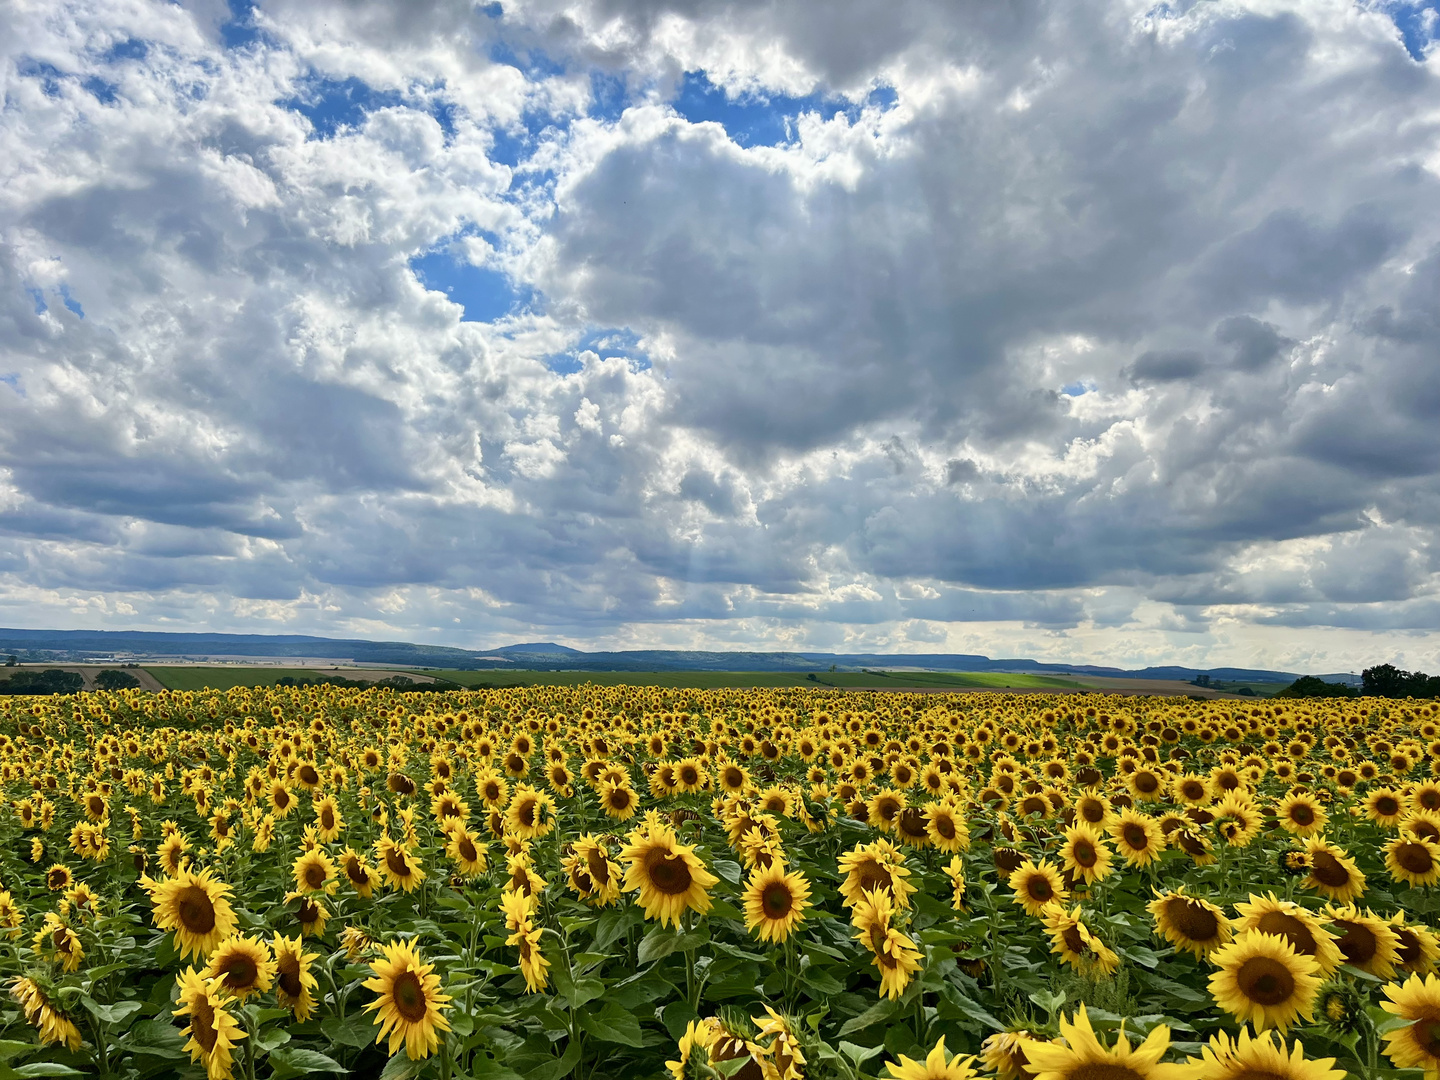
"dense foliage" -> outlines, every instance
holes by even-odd
[[[981,1071],[1014,1080],[1339,1080],[1342,1069],[1369,1080],[1440,1066],[1440,943],[1429,929],[1440,872],[1440,711],[1428,703],[1330,699],[1261,703],[1132,698],[569,688],[419,694],[328,687],[149,694],[134,690],[0,701],[0,773],[7,809],[0,823],[0,962],[13,1005],[0,1013],[0,1075],[284,1077],[333,1073],[534,1078],[690,1076],[965,1078]]]

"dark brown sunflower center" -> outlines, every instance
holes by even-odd
[[[411,875],[412,871],[404,852],[399,847],[392,847],[387,850],[385,857],[387,866],[391,873],[400,878],[407,878]]]
[[[1336,920],[1335,925],[1342,932],[1337,944],[1347,963],[1362,967],[1374,958],[1379,948],[1379,942],[1374,932],[1362,923]]]
[[[1399,814],[1400,806],[1398,800],[1390,796],[1382,796],[1375,799],[1374,808],[1378,814],[1385,817],[1391,817]]]
[[[586,864],[591,878],[600,885],[608,885],[610,878],[608,863],[598,850],[592,849],[586,853]]]
[[[203,999],[193,1003],[190,1018],[192,1035],[204,1051],[207,1055],[213,1051],[218,1040],[218,1033],[214,1025],[214,1011],[208,1001]]]
[[[693,786],[699,783],[699,779],[697,771],[692,767],[687,766],[681,769],[679,773],[679,778],[681,783],[688,786]]]
[[[694,879],[685,859],[662,848],[653,850],[646,857],[644,865],[649,882],[658,891],[669,896],[678,896],[686,894],[691,888]]]
[[[1087,951],[1087,946],[1078,926],[1067,926],[1062,932],[1062,938],[1066,949],[1073,954],[1082,954]]]
[[[1434,860],[1429,850],[1425,845],[1418,843],[1404,843],[1397,846],[1394,850],[1395,861],[1404,869],[1415,876],[1420,876],[1430,873],[1434,866]]]
[[[901,812],[898,824],[901,832],[913,838],[923,837],[927,835],[923,811],[912,807]]]
[[[794,898],[788,885],[783,882],[775,882],[765,888],[762,894],[762,906],[767,917],[776,920],[783,918],[790,913],[794,906]]]
[[[1098,824],[1103,820],[1105,811],[1103,804],[1096,800],[1087,799],[1082,801],[1079,807],[1079,813],[1082,818],[1093,824]]]
[[[1283,937],[1298,952],[1314,956],[1317,946],[1316,941],[1310,929],[1297,917],[1278,911],[1264,913],[1254,928],[1261,932]]]
[[[938,814],[931,818],[936,831],[946,840],[950,840],[956,838],[957,832],[954,820],[947,814]]]
[[[361,885],[368,883],[369,875],[365,868],[358,858],[352,857],[346,861],[345,867],[347,876],[353,883]]]
[[[1291,807],[1289,814],[1291,821],[1302,827],[1307,827],[1315,822],[1314,809],[1307,804],[1301,803]]]
[[[425,1018],[428,1012],[428,1001],[422,984],[415,972],[406,970],[394,979],[391,992],[396,1010],[407,1022],[418,1023]]]
[[[1433,1059],[1440,1059],[1440,1014],[1431,1014],[1420,1017],[1411,1027],[1411,1038]]]
[[[1407,929],[1398,926],[1393,928],[1398,938],[1397,957],[1401,965],[1408,967],[1419,963],[1423,956],[1419,939],[1414,933]]]
[[[1122,1065],[1099,1063],[1087,1063],[1066,1071],[1066,1080],[1143,1080],[1143,1074]]]
[[[313,785],[318,784],[320,778],[316,769],[308,764],[304,764],[299,770],[299,777],[302,782],[308,785]]]
[[[857,884],[862,892],[874,891],[878,889],[890,890],[891,884],[891,876],[888,870],[873,861],[868,861],[857,868]]]
[[[321,811],[321,825],[324,830],[329,831],[335,829],[335,816],[331,808],[327,806]]]
[[[1270,957],[1258,956],[1245,961],[1237,974],[1237,983],[1241,992],[1250,1000],[1264,1006],[1275,1006],[1290,999],[1295,989],[1295,980],[1289,969],[1281,962]]]
[[[1037,873],[1032,875],[1025,881],[1025,891],[1030,898],[1038,902],[1044,902],[1053,898],[1054,892],[1047,875]]]
[[[1181,786],[1181,792],[1184,798],[1188,800],[1197,801],[1203,799],[1205,795],[1205,786],[1198,781],[1186,781]]]
[[[1322,850],[1312,853],[1312,876],[1323,885],[1334,888],[1338,888],[1350,882],[1350,875],[1347,869],[1330,853]]]
[[[223,975],[224,986],[235,992],[247,990],[255,984],[258,977],[258,967],[251,956],[243,954],[232,954],[221,961],[218,972]]]
[[[1215,938],[1219,931],[1219,924],[1214,914],[1201,904],[1189,899],[1177,898],[1170,901],[1166,906],[1166,914],[1172,926],[1189,940],[1200,942],[1207,942]]]
[[[206,891],[198,886],[191,885],[180,890],[175,899],[175,909],[181,925],[192,934],[205,935],[213,931],[216,924],[215,910],[212,901]]]
[[[298,909],[296,917],[298,922],[307,926],[316,922],[320,919],[322,912],[318,905],[308,900],[302,900]]]
[[[1088,868],[1095,866],[1098,861],[1098,855],[1093,845],[1089,841],[1081,839],[1075,842],[1072,849],[1072,857],[1076,864],[1082,867]]]
[[[306,884],[309,888],[318,889],[325,885],[326,875],[323,865],[316,863],[311,863],[306,867],[304,875]]]
[[[1135,788],[1142,793],[1149,794],[1153,793],[1159,789],[1160,783],[1158,778],[1152,773],[1146,771],[1136,774],[1134,782]]]
[[[1149,835],[1141,825],[1130,823],[1123,828],[1122,833],[1125,842],[1130,849],[1137,851],[1144,851],[1149,845]]]

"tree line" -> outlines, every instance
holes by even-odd
[[[1420,671],[1406,671],[1388,663],[1365,668],[1361,673],[1362,686],[1358,688],[1340,683],[1328,683],[1315,676],[1303,676],[1275,696],[1279,697],[1371,697],[1433,699],[1440,697],[1440,676],[1433,676]]]

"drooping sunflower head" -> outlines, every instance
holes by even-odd
[[[303,951],[303,937],[288,938],[278,935],[272,942],[276,968],[274,986],[278,1003],[283,1007],[291,1009],[296,1019],[301,1022],[308,1020],[313,1013],[315,1005],[313,993],[318,987],[318,980],[310,968],[319,955]]]
[[[192,967],[177,977],[179,1008],[173,1011],[175,1016],[188,1018],[189,1024],[181,1033],[190,1037],[184,1048],[191,1054],[192,1062],[204,1065],[210,1078],[231,1076],[232,1052],[239,1041],[248,1037],[227,1007],[234,1003],[218,982],[209,981]]]
[[[1172,892],[1161,893],[1147,907],[1154,921],[1156,931],[1178,949],[1190,952],[1201,959],[1232,940],[1233,932],[1231,924],[1221,908],[1203,899],[1186,895],[1183,887]]]
[[[1352,904],[1341,907],[1329,906],[1325,911],[1338,938],[1337,944],[1344,962],[1379,978],[1386,979],[1393,977],[1399,950],[1399,940],[1392,926],[1368,909],[1361,909]]]
[[[1001,1080],[1015,1080],[1029,1076],[1029,1061],[1026,1051],[1036,1041],[1026,1029],[994,1033],[985,1039],[981,1048],[981,1060]]]

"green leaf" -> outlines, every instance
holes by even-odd
[[[525,1074],[526,1080],[560,1080],[571,1073],[579,1062],[581,1053],[579,1040],[573,1040],[568,1043],[565,1053],[561,1057],[546,1061],[528,1070]]]
[[[1029,999],[1048,1014],[1052,1016],[1062,1007],[1067,999],[1067,994],[1063,991],[1046,992],[1042,990],[1029,994]]]
[[[643,966],[667,956],[678,950],[693,949],[709,941],[708,929],[702,929],[683,934],[657,925],[642,940],[637,951],[637,966]]]
[[[256,1046],[267,1053],[287,1044],[291,1041],[290,1032],[278,1028],[256,1034]]]
[[[525,1080],[521,1075],[493,1058],[483,1055],[476,1058],[472,1065],[472,1076],[477,1080]],[[398,1080],[398,1078],[386,1077],[382,1074],[381,1080]]]
[[[635,1047],[643,1047],[643,1036],[638,1019],[631,1013],[612,1002],[597,1012],[579,1012],[576,1018],[583,1029],[600,1040]]]
[[[425,1065],[425,1061],[410,1061],[403,1050],[402,1051],[390,1057],[380,1075],[380,1080],[411,1080],[419,1074]],[[491,1075],[476,1071],[474,1075],[478,1077]],[[482,1063],[481,1059],[476,1061],[477,1070]]]
[[[710,864],[715,873],[732,885],[738,885],[742,877],[742,869],[739,863],[732,860],[722,859],[716,859]]]
[[[13,1068],[14,1074],[21,1077],[67,1076],[81,1076],[85,1074],[80,1070],[64,1064],[44,1062],[38,1062],[19,1066]]]
[[[37,1048],[35,1043],[13,1040],[0,1040],[0,1061],[6,1061],[18,1054]]]
[[[275,1080],[317,1072],[345,1073],[345,1069],[343,1065],[324,1054],[311,1050],[285,1047],[274,1051],[269,1056]]]
[[[883,1045],[871,1047],[862,1047],[842,1039],[839,1043],[839,1049],[858,1067],[870,1058],[880,1054],[884,1049]]]
[[[842,1037],[851,1033],[862,1030],[875,1024],[887,1021],[899,1011],[900,1005],[898,1001],[886,998],[859,1015],[847,1021],[842,1025],[838,1034]]]
[[[321,1030],[330,1042],[353,1048],[364,1048],[375,1042],[379,1030],[371,1015],[360,1013],[353,1013],[344,1018],[330,1017],[322,1021]]]
[[[87,995],[82,995],[80,999],[83,1006],[93,1015],[103,1022],[108,1023],[122,1023],[127,1019],[144,1008],[143,1003],[136,1001],[127,1001],[106,1005],[100,1004]]]
[[[609,908],[599,918],[596,928],[595,945],[596,950],[604,950],[626,933],[629,928],[643,919],[640,909],[631,906],[624,908]]]

